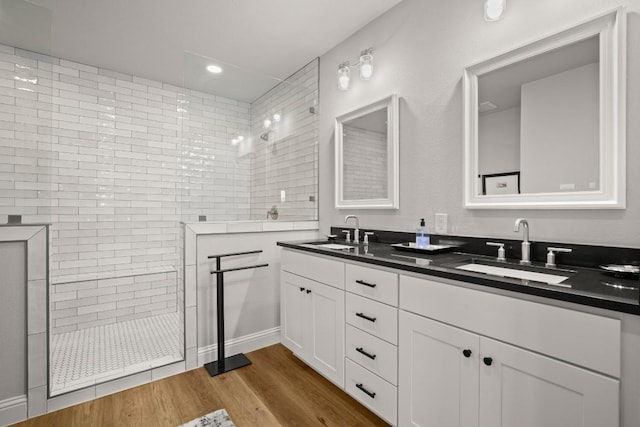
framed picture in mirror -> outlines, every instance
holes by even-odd
[[[520,172],[506,172],[508,173],[487,174],[482,176],[482,194],[485,195],[512,194],[520,194],[520,184],[519,180],[520,176]]]

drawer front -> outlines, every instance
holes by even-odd
[[[315,255],[310,255],[294,251],[287,250],[283,250],[281,257],[281,269],[290,272],[299,276],[305,277],[340,289],[344,289],[345,265],[343,262],[325,258]]]
[[[347,358],[346,363],[346,373],[345,390],[352,396],[361,403],[386,421],[393,425],[397,425],[397,388],[374,374],[368,371]]]
[[[350,324],[390,343],[397,345],[398,309],[348,292],[346,294],[346,321]]]
[[[366,368],[397,387],[398,351],[397,347],[387,342],[375,337],[352,326],[347,324],[346,327],[346,356],[353,361]]]
[[[398,306],[398,274],[373,268],[358,265],[346,264],[345,278],[346,284],[346,290],[390,305]]]

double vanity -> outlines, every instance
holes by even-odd
[[[441,426],[475,425],[484,426],[513,425],[612,426],[621,424],[621,354],[622,332],[620,313],[640,314],[637,278],[616,277],[589,266],[584,246],[572,245],[574,265],[545,266],[550,248],[564,245],[535,243],[531,255],[532,263],[522,262],[521,241],[501,241],[512,259],[498,260],[497,249],[484,239],[433,235],[431,243],[437,247],[455,247],[449,252],[423,253],[395,248],[411,234],[369,230],[369,244],[340,241],[282,242],[281,287],[281,342],[312,367],[392,425]],[[592,251],[637,256],[611,248],[587,248]]]

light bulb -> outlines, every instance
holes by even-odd
[[[373,58],[371,53],[372,51],[370,48],[361,52],[360,61],[360,80],[367,80],[371,79],[373,72]]]
[[[485,12],[484,16],[486,21],[494,21],[499,20],[506,8],[506,0],[485,0]]]
[[[238,138],[234,138],[233,140],[232,138],[232,145],[234,145],[234,146],[238,144],[239,143],[239,139]]]
[[[338,88],[341,90],[347,90],[349,87],[350,74],[350,70],[348,62],[340,64],[338,68]]]
[[[206,70],[210,72],[210,73],[217,74],[221,73],[223,71],[221,67],[216,65],[208,65],[206,68]]]
[[[237,137],[238,142],[239,141],[240,142],[244,140],[244,136],[240,135]]]
[[[273,121],[278,122],[281,120],[281,115],[277,113],[273,115]]]
[[[263,125],[264,129],[268,129],[270,127],[272,123],[270,119],[265,119]]]

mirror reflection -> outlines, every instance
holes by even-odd
[[[479,182],[477,188],[478,195],[487,195],[595,191],[600,189],[600,117],[599,34],[581,41],[552,50],[478,76],[478,147],[477,170]]]
[[[399,136],[398,123],[399,111],[397,94],[390,96],[339,116],[335,121],[335,180],[336,208],[347,209],[357,208],[368,209],[399,209],[399,190],[398,167]]]
[[[388,155],[387,148],[387,107],[385,107],[361,116],[343,122],[343,174],[344,200],[382,199],[388,197],[387,159]]]

